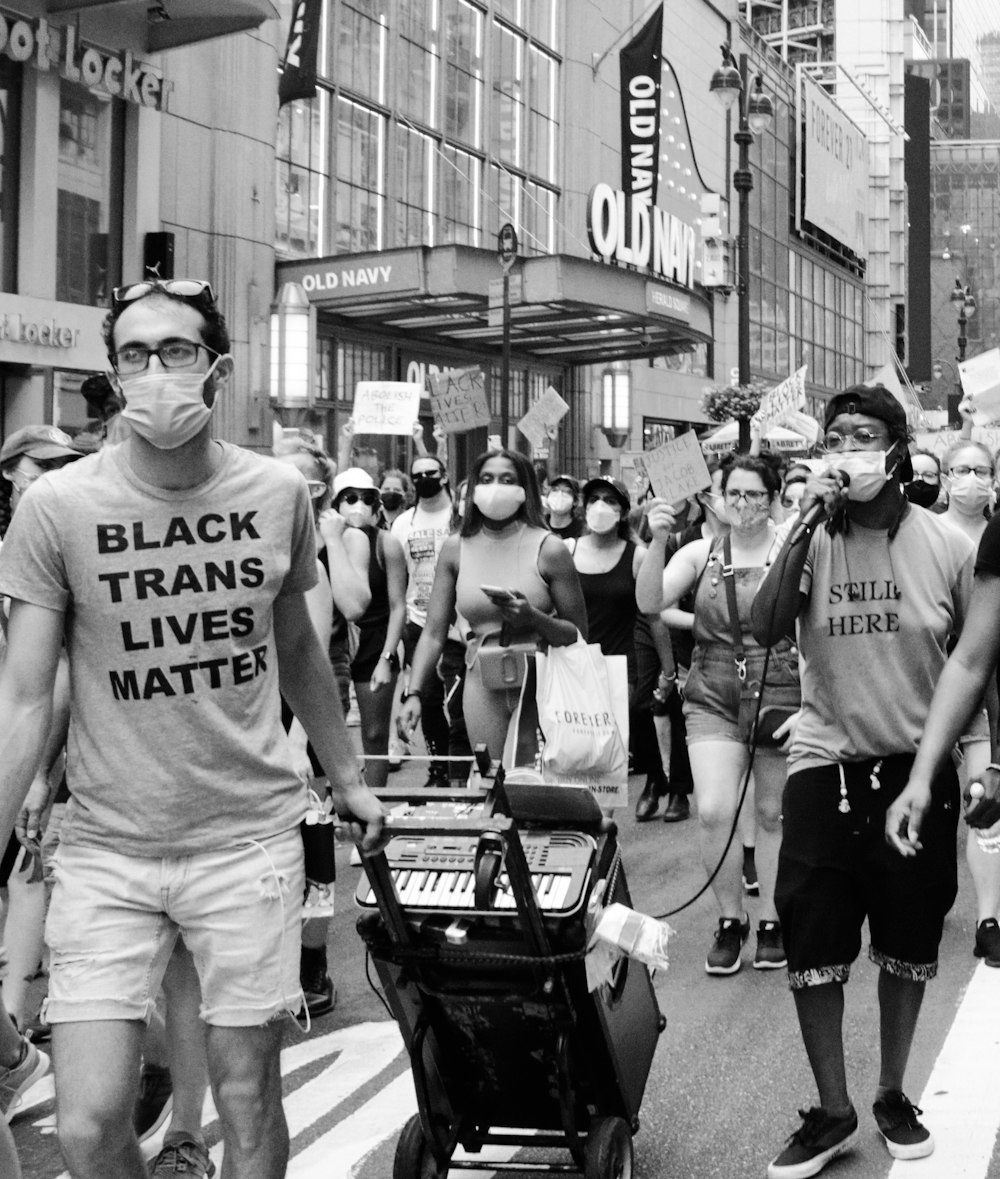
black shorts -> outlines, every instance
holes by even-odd
[[[360,628],[358,645],[351,666],[351,677],[356,684],[370,681],[384,650],[387,634],[388,622],[371,627]]]
[[[923,847],[914,857],[904,857],[885,842],[885,811],[906,785],[913,757],[898,755],[882,759],[810,768],[789,775],[784,791],[782,833],[775,896],[787,957],[791,989],[831,982],[846,982],[861,947],[861,928],[866,917],[870,925],[870,960],[891,974],[919,981],[935,976],[943,922],[957,895],[956,836],[960,802],[958,781],[951,761],[933,782],[931,803],[919,832]],[[851,810],[841,813],[841,769]]]

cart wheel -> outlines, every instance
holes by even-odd
[[[631,1179],[633,1172],[633,1152],[632,1137],[627,1123],[621,1117],[606,1117],[596,1121],[587,1137],[584,1174],[585,1179]]]
[[[439,1169],[430,1145],[425,1139],[419,1116],[414,1114],[404,1126],[397,1143],[392,1174],[393,1179],[443,1179],[446,1173]]]

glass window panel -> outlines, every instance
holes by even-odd
[[[541,179],[551,181],[555,180],[556,102],[556,86],[557,66],[555,60],[531,46],[529,52],[529,82],[530,104],[528,142],[529,155],[527,168]]]
[[[473,147],[480,147],[481,110],[483,99],[483,65],[482,54],[483,18],[481,13],[463,0],[445,0],[442,17],[445,69],[444,102],[444,133]]]
[[[525,253],[553,253],[555,249],[555,215],[556,193],[529,182],[525,184],[524,198],[523,237]]]
[[[788,333],[779,327],[776,334],[776,373],[782,376],[791,372],[790,355],[790,343]]]
[[[492,138],[491,145],[497,156],[507,163],[520,166],[522,162],[522,140],[524,116],[523,75],[524,40],[503,26],[495,23],[493,41],[493,93],[491,125]]]
[[[64,80],[60,84],[59,136],[57,173],[56,280],[56,300],[92,305],[107,305],[111,288],[121,280],[122,211],[124,184],[124,104],[119,100],[103,101],[83,86]]]
[[[399,64],[398,77],[400,110],[407,116],[431,126],[437,126],[434,89],[437,75],[437,33],[433,23],[433,0],[399,0],[399,23],[400,35],[398,43]]]
[[[557,33],[556,13],[557,9],[557,0],[530,0],[528,7],[529,32],[533,38],[552,48],[557,48],[555,41]]]
[[[3,56],[0,60],[0,289],[11,291],[16,290],[17,268],[17,252],[20,139],[22,68]]]
[[[395,211],[396,219],[394,241],[395,246],[434,245],[431,218],[433,183],[433,148],[431,138],[397,124],[395,151],[395,178],[398,189]]]
[[[512,23],[519,25],[522,23],[522,0],[494,0],[494,10],[496,14],[504,17]],[[528,0],[529,4],[532,0]]]
[[[326,251],[322,239],[322,212],[326,201],[327,183],[324,143],[321,131],[327,95],[321,94],[315,100],[294,102],[284,105],[279,114],[277,144],[276,225],[276,248],[285,256],[318,256]]]
[[[490,208],[484,213],[484,226],[488,234],[498,232],[501,225],[510,221],[519,232],[522,224],[522,181],[510,173],[495,166],[490,167]]]
[[[333,78],[338,84],[377,101],[384,101],[385,57],[386,38],[381,23],[386,17],[386,0],[341,0],[336,27],[331,30],[332,44],[331,58],[334,66]]]
[[[477,158],[446,145],[442,150],[441,175],[442,206],[441,211],[441,240],[446,243],[452,242],[476,246],[480,245],[481,214],[479,203],[481,164]]]
[[[377,113],[341,98],[338,102],[335,152],[337,184],[335,216],[335,252],[367,251],[382,248],[384,205],[384,144],[385,122]]]

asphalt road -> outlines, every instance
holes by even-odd
[[[816,1098],[783,973],[751,970],[753,938],[744,951],[745,967],[736,977],[706,977],[703,966],[717,918],[710,893],[673,917],[669,970],[655,976],[655,992],[668,1022],[658,1046],[645,1095],[635,1147],[637,1178],[729,1179],[764,1175],[766,1164],[799,1122],[795,1112]],[[337,1007],[305,1036],[290,1030],[282,1065],[294,1152],[289,1177],[388,1179],[398,1131],[415,1106],[407,1066],[397,1034],[365,976],[363,945],[354,928],[353,890],[360,869],[348,866],[348,848],[338,851],[337,914],[330,935],[330,961],[340,992]],[[845,1029],[852,1093],[863,1125],[859,1148],[824,1172],[845,1179],[909,1175],[939,1179],[1000,1177],[1000,1169],[988,1145],[983,1158],[958,1164],[945,1148],[923,1163],[892,1164],[869,1116],[878,1066],[875,969],[862,959],[849,985]],[[635,824],[630,810],[617,812],[634,907],[656,915],[683,903],[703,882],[695,822]],[[908,1094],[918,1102],[953,1029],[957,1012],[977,965],[972,953],[974,914],[971,886],[963,863],[959,898],[946,926],[939,977],[928,989],[908,1076]],[[52,1179],[63,1174],[55,1139],[51,1080],[33,1089],[13,1123],[26,1177]],[[956,1072],[1000,1066],[1000,1035],[988,1018]],[[978,967],[982,984],[996,990],[996,1028],[1000,1030],[1000,972]],[[210,1142],[217,1143],[218,1127],[208,1107],[205,1124]],[[414,769],[390,779],[392,785],[416,776]],[[630,793],[633,802],[642,784],[633,778]],[[749,915],[755,919],[756,900],[748,898]],[[991,1096],[1000,1120],[1000,1098]]]

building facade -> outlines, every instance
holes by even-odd
[[[231,324],[243,388],[219,408],[220,433],[246,443],[268,425],[266,371],[267,320],[273,284],[273,140],[277,35],[258,28],[278,13],[267,0],[216,0],[201,16],[171,21],[166,11],[130,0],[110,6],[21,0],[16,12],[0,5],[0,108],[4,114],[0,142],[0,433],[5,436],[26,424],[53,423],[73,434],[87,430],[89,411],[79,390],[85,378],[109,367],[100,332],[113,287],[142,276],[147,265],[211,280],[218,287]],[[246,78],[267,77],[267,89],[248,88]]]

